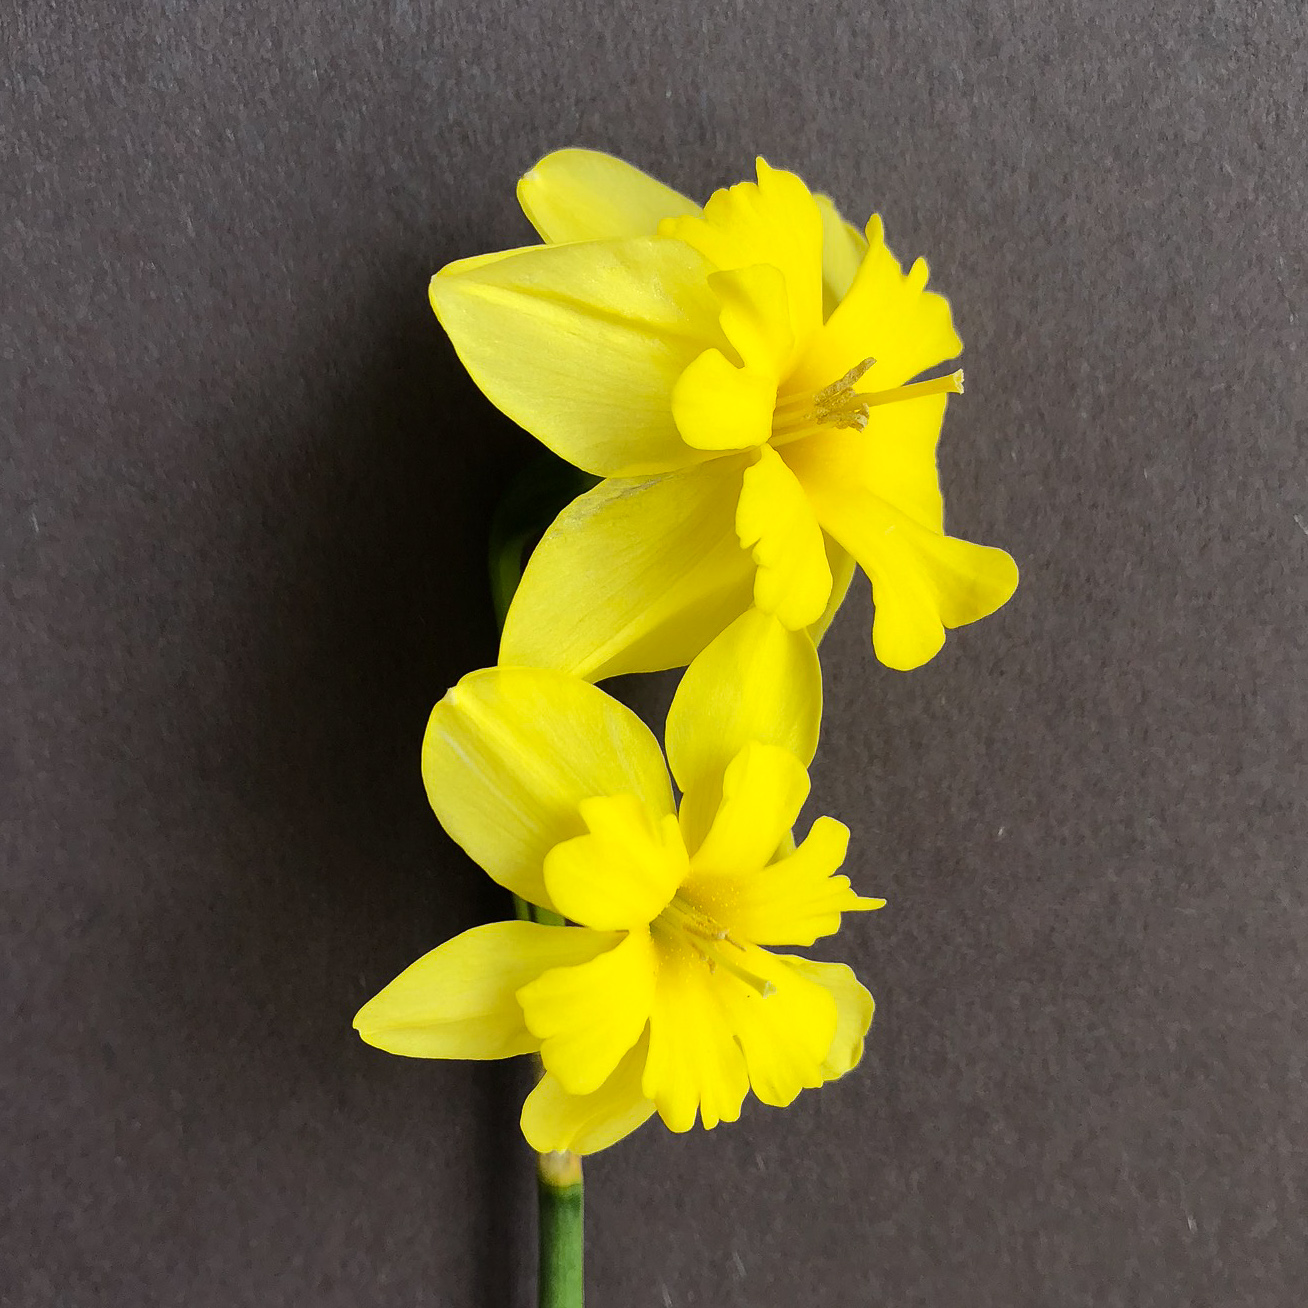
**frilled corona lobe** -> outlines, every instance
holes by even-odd
[[[945,299],[926,289],[927,267],[920,259],[905,273],[886,247],[878,217],[860,234],[797,177],[758,161],[757,179],[716,192],[702,208],[619,161],[593,152],[568,150],[547,157],[522,179],[518,196],[546,244],[451,264],[431,282],[432,304],[473,377],[492,400],[557,453],[605,480],[560,514],[533,555],[505,625],[501,663],[558,667],[588,678],[684,665],[751,603],[819,639],[843,598],[856,562],[873,583],[873,649],[892,668],[911,669],[935,656],[947,631],[991,613],[1011,596],[1018,574],[1009,555],[946,535],[934,454],[949,393],[961,393],[961,372],[914,381],[961,351]]]
[[[736,1120],[747,1092],[780,1107],[856,1064],[874,1007],[849,968],[776,950],[807,946],[839,929],[842,913],[880,908],[882,901],[858,896],[840,873],[849,835],[843,824],[822,816],[797,847],[790,832],[804,801],[820,715],[820,680],[812,639],[753,609],[729,626],[688,669],[668,714],[667,757],[683,797],[677,807],[659,744],[632,713],[591,684],[559,671],[502,667],[469,674],[435,707],[424,745],[424,774],[433,806],[446,829],[498,882],[570,923],[503,922],[467,931],[416,962],[360,1011],[355,1024],[364,1039],[392,1052],[425,1057],[490,1058],[537,1051],[545,1073],[523,1108],[523,1132],[535,1149],[593,1152],[624,1136],[656,1112],[675,1131]]]

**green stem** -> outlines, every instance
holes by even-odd
[[[584,1242],[583,1183],[580,1157],[571,1153],[538,1154],[539,1233],[539,1308],[582,1308],[584,1301]]]

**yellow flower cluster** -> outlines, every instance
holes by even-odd
[[[818,642],[860,565],[872,581],[874,651],[885,665],[907,671],[933,658],[949,630],[990,614],[1014,592],[1018,573],[1008,554],[946,535],[934,453],[949,394],[961,391],[961,372],[913,380],[960,353],[946,300],[927,290],[924,262],[905,273],[886,247],[877,217],[860,233],[794,175],[759,162],[757,180],[716,192],[702,207],[609,155],[570,149],[548,156],[520,181],[519,200],[545,244],[458,261],[432,279],[431,302],[468,370],[490,400],[560,456],[602,480],[559,514],[533,553],[506,616],[498,666],[469,674],[435,706],[422,751],[429,800],[446,831],[498,882],[535,908],[530,919],[479,926],[422,957],[359,1011],[355,1025],[367,1042],[415,1057],[492,1058],[538,1053],[544,1073],[523,1107],[522,1130],[536,1150],[598,1151],[657,1114],[675,1131],[737,1119],[747,1092],[776,1106],[851,1069],[860,1058],[874,1003],[848,967],[781,952],[836,932],[843,913],[880,907],[839,875],[849,831],[823,816],[797,846],[791,833],[805,797],[822,714]],[[687,667],[667,717],[664,751],[640,719],[592,683],[615,674]]]

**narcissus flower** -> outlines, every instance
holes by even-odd
[[[752,603],[790,628],[821,635],[848,587],[856,561],[872,580],[875,654],[893,669],[917,668],[941,649],[947,631],[992,613],[1014,592],[1018,571],[1008,554],[945,535],[935,453],[948,395],[961,389],[961,374],[912,381],[960,352],[947,301],[926,289],[927,267],[919,259],[906,274],[886,246],[879,217],[861,235],[797,177],[758,161],[757,180],[717,191],[703,208],[615,158],[569,149],[544,158],[519,184],[521,205],[547,244],[462,260],[443,269],[431,282],[431,303],[474,380],[497,406],[562,457],[604,480],[560,514],[533,554],[506,620],[500,657],[503,664],[561,668],[590,679],[684,665]]]
[[[435,707],[424,744],[423,769],[430,800],[446,830],[503,886],[576,925],[500,922],[468,930],[413,964],[360,1011],[354,1023],[365,1040],[391,1052],[420,1057],[479,1059],[538,1052],[545,1072],[522,1109],[523,1134],[537,1151],[594,1152],[634,1130],[655,1112],[675,1131],[735,1120],[750,1088],[764,1103],[785,1106],[802,1090],[844,1074],[859,1060],[873,1002],[848,967],[774,951],[776,946],[806,946],[838,929],[842,913],[882,906],[856,894],[840,874],[849,832],[838,821],[819,817],[797,849],[790,833],[806,795],[820,712],[820,680],[812,640],[754,609],[737,620],[689,667],[668,714],[667,761],[684,796],[678,813],[659,744],[635,715],[591,684],[558,670],[499,667],[469,674]]]

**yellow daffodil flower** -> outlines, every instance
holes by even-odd
[[[838,872],[849,834],[841,823],[820,816],[798,848],[789,834],[806,796],[820,713],[820,676],[811,639],[752,609],[731,625],[687,670],[668,715],[668,762],[684,798],[677,812],[665,760],[653,735],[632,712],[583,679],[555,670],[503,666],[471,673],[435,707],[424,743],[423,770],[430,800],[445,829],[500,884],[576,926],[511,920],[470,929],[414,963],[361,1010],[354,1024],[366,1041],[396,1054],[484,1060],[537,1051],[545,1072],[523,1107],[522,1129],[537,1151],[596,1152],[626,1135],[657,1112],[675,1132],[735,1120],[750,1088],[763,1103],[787,1106],[799,1092],[845,1073],[860,1059],[873,999],[845,966],[773,951],[774,946],[806,946],[838,929],[843,912],[881,907],[882,901],[859,897]]]
[[[496,405],[560,456],[604,480],[561,513],[531,557],[505,624],[499,661],[504,664],[560,668],[590,679],[684,665],[752,603],[819,638],[846,593],[856,560],[872,581],[874,652],[892,669],[920,667],[941,649],[946,631],[988,615],[1010,598],[1018,579],[1008,554],[945,535],[935,453],[948,395],[961,390],[961,373],[912,381],[961,351],[946,299],[926,290],[927,266],[919,259],[906,274],[887,248],[877,216],[861,235],[797,177],[758,161],[757,180],[717,191],[702,208],[616,158],[567,149],[544,158],[518,185],[522,207],[547,244],[456,261],[431,280],[432,305],[474,380]]]

